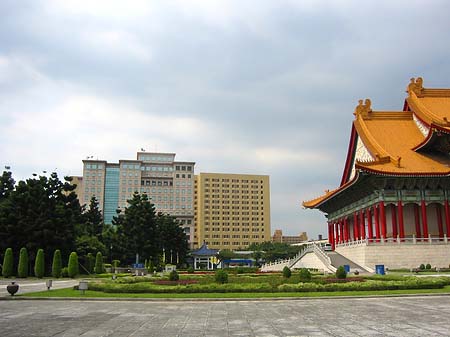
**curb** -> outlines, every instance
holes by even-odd
[[[325,300],[357,299],[366,299],[389,298],[404,298],[433,297],[446,297],[450,296],[450,293],[427,293],[422,294],[403,294],[399,295],[395,294],[389,295],[370,295],[364,296],[360,295],[356,296],[334,296],[312,297],[278,297],[256,298],[131,298],[121,297],[117,298],[113,297],[87,297],[83,298],[79,297],[38,297],[14,296],[0,297],[0,301],[23,301],[27,300],[36,301],[96,301],[100,302],[123,301],[157,302],[221,302],[225,301],[240,302],[269,301],[281,301],[312,300]]]

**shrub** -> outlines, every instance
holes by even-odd
[[[3,263],[2,275],[7,278],[12,276],[13,274],[13,263],[14,265],[13,258],[13,253],[12,248],[7,248],[5,252]]]
[[[94,272],[97,274],[100,274],[104,272],[103,259],[102,253],[101,252],[97,252],[96,256]]]
[[[419,267],[420,270],[424,270],[425,269],[425,265],[423,264],[422,263]]]
[[[169,276],[169,280],[172,281],[177,281],[179,280],[179,276],[176,270],[174,270],[170,272]]]
[[[65,267],[61,269],[61,276],[64,277],[68,277],[68,269],[69,268]]]
[[[79,274],[78,257],[76,252],[72,252],[69,257],[68,268],[68,276],[72,278],[73,278]]]
[[[216,282],[221,284],[228,283],[228,273],[221,269],[220,269],[215,272],[215,280]]]
[[[345,266],[339,266],[336,272],[336,277],[339,279],[345,279],[347,277],[347,273],[344,267]]]
[[[113,260],[112,263],[113,268],[118,268],[120,264],[120,260]]]
[[[18,274],[17,274],[19,278],[24,278],[28,277],[28,264],[29,262],[27,250],[24,246],[20,251],[18,269]]]
[[[286,278],[290,278],[292,274],[291,270],[286,266],[283,269],[282,274],[283,272],[283,277]]]
[[[195,271],[193,267],[191,265],[187,270],[187,272],[191,274],[194,273],[195,273]]]
[[[310,281],[312,278],[311,272],[306,268],[302,268],[299,274],[300,280],[305,281]]]
[[[86,268],[91,275],[94,271],[95,259],[92,253],[88,253],[86,257]]]
[[[61,277],[62,267],[61,254],[60,250],[55,250],[53,257],[52,268],[52,277],[56,278],[60,278]]]
[[[45,271],[45,266],[44,253],[43,249],[38,249],[35,261],[34,269],[34,273],[37,278],[41,278],[44,277]]]
[[[431,270],[431,264],[428,263],[425,268],[428,270]]]
[[[151,259],[148,263],[148,267],[147,269],[150,274],[153,274],[155,270],[153,261]]]

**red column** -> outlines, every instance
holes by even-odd
[[[371,242],[373,237],[372,219],[371,212],[369,207],[366,211],[367,224],[368,228],[368,234],[369,242]]]
[[[344,241],[344,231],[343,220],[341,220],[343,219],[339,220],[340,234],[340,243],[343,243]]]
[[[344,219],[344,238],[345,242],[348,242],[349,240],[349,228],[347,218],[346,216]]]
[[[448,200],[445,200],[444,206],[445,210],[446,229],[447,230],[446,234],[448,238],[450,235],[450,209]]]
[[[397,231],[397,219],[396,208],[394,204],[391,204],[391,210],[392,228],[392,235],[394,239],[397,239],[398,232]]]
[[[420,218],[419,213],[419,209],[417,204],[414,204],[414,212],[415,222],[416,236],[417,238],[421,238]]]
[[[385,238],[386,240],[386,221],[385,206],[383,201],[382,200],[379,204],[380,208],[381,228],[381,234],[384,240]]]
[[[398,211],[399,229],[399,235],[402,240],[405,237],[404,228],[403,208],[402,202],[400,199],[398,202]]]
[[[423,234],[424,238],[428,239],[428,229],[427,216],[426,205],[425,200],[422,200],[421,203],[421,212],[422,220]]]
[[[374,206],[374,216],[375,224],[376,236],[377,242],[380,242],[380,230],[379,217],[378,208],[375,204]]]
[[[436,204],[436,212],[438,227],[439,234],[439,238],[442,239],[444,237],[444,233],[442,217],[441,205],[440,204]]]
[[[362,209],[360,212],[360,234],[361,240],[365,240],[366,237],[365,232],[365,221],[364,212]]]
[[[339,228],[338,223],[335,222],[334,224],[335,236],[335,244],[339,243]]]
[[[357,212],[354,212],[353,230],[354,236],[353,234],[354,238],[355,241],[359,239],[358,224],[358,217]]]

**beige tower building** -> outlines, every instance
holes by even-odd
[[[72,183],[77,184],[77,193],[81,204],[88,204],[91,197],[95,196],[99,203],[99,207],[103,212],[105,223],[111,223],[112,219],[116,214],[117,209],[122,210],[127,207],[127,201],[136,191],[143,194],[147,194],[157,211],[172,215],[181,223],[192,247],[194,240],[194,162],[175,161],[175,153],[160,153],[138,152],[136,160],[121,160],[117,163],[109,163],[105,161],[88,159],[83,161],[83,177],[73,177]]]
[[[200,247],[204,241],[210,248],[219,249],[237,249],[246,247],[253,243],[259,243],[271,240],[270,215],[270,199],[269,176],[265,175],[232,174],[214,173],[201,173],[195,177],[195,195],[194,204],[195,212],[196,234],[195,240]]]

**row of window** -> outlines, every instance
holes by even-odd
[[[192,171],[192,166],[178,165],[176,165],[176,171]]]
[[[94,170],[99,169],[97,170],[102,170],[104,166],[102,165],[104,164],[86,164],[85,167],[86,169],[90,169]]]
[[[230,180],[230,179],[226,178],[218,179],[220,178],[211,178],[211,181],[214,182],[220,182],[218,181],[225,182],[229,182]],[[244,180],[244,179],[240,181],[239,179],[231,179],[231,180],[232,183],[240,183],[238,182],[245,183],[249,183],[249,180]],[[250,182],[257,185],[258,181],[258,180],[251,180]],[[205,178],[205,181],[210,181],[210,178]],[[263,180],[260,180],[259,182],[262,183],[263,183]]]
[[[255,239],[259,238],[261,237],[260,236],[255,234],[256,235],[251,235],[251,236],[247,234],[242,235],[234,234],[235,235],[231,235],[231,238],[235,238],[233,239],[240,238],[250,238],[250,237]],[[230,235],[229,234],[225,234],[221,236],[217,234],[213,234],[212,236],[211,234],[211,238],[230,238]],[[206,238],[210,238],[210,236],[208,235],[203,236]],[[264,234],[262,237],[260,238],[264,238]]]
[[[191,179],[192,175],[191,177],[191,174],[176,174],[176,178],[186,178]]]

